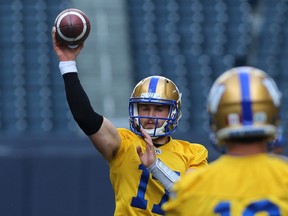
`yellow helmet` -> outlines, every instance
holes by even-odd
[[[138,104],[141,103],[168,105],[170,106],[170,111],[167,118],[161,118],[161,120],[165,120],[161,127],[157,127],[156,123],[154,129],[145,129],[149,135],[153,138],[155,138],[168,135],[174,132],[178,124],[181,117],[181,94],[178,89],[176,85],[169,79],[165,77],[161,76],[149,76],[149,77],[142,79],[135,87],[131,95],[129,102],[129,115],[130,129],[138,135],[141,135],[140,130],[141,126],[140,121],[141,118],[154,118],[157,122],[160,118],[148,116],[138,116]]]
[[[253,67],[246,66],[233,68],[225,72],[217,78],[209,92],[208,101],[208,111],[210,118],[210,124],[215,143],[221,145],[224,139],[235,139],[250,137],[268,137],[272,140],[276,138],[280,122],[280,117],[281,93],[273,79],[263,71]]]

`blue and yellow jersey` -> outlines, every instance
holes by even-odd
[[[191,175],[187,175],[174,185],[171,199],[162,206],[165,211],[167,216],[254,216],[288,216],[288,162],[277,156],[266,154],[257,154],[259,155],[241,157],[224,155],[217,160],[213,162],[207,167]]]
[[[114,190],[116,207],[114,216],[136,216],[163,215],[163,212],[161,208],[162,204],[168,200],[168,193],[164,188],[159,181],[152,177],[148,170],[142,165],[136,150],[136,146],[141,146],[144,152],[146,147],[146,143],[143,139],[127,129],[119,128],[118,130],[122,141],[119,149],[114,159],[110,163],[110,179]],[[186,141],[170,139],[170,141],[166,144],[156,149],[157,156],[171,169],[183,176],[188,168],[193,168],[198,169],[207,166],[207,149],[203,146],[199,144],[190,143]]]

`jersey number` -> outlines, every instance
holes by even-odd
[[[259,200],[248,205],[243,211],[242,216],[253,216],[257,213],[261,212],[265,212],[270,216],[280,216],[280,211],[277,205],[268,200]],[[231,215],[230,210],[230,203],[228,202],[220,202],[214,209],[214,213],[218,213],[222,216],[229,216]]]
[[[150,174],[150,173],[143,164],[140,164],[138,168],[138,169],[142,170],[142,173],[139,185],[138,187],[137,196],[132,198],[131,205],[131,206],[146,210],[145,209],[147,208],[147,200],[144,199],[147,187]],[[168,200],[168,193],[165,189],[165,193],[162,197],[159,203],[153,205],[152,212],[158,214],[163,215],[164,213],[162,209],[161,208],[162,204]]]

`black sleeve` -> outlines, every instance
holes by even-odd
[[[97,132],[100,128],[103,122],[103,116],[100,115],[94,111],[92,107],[88,97],[83,88],[78,77],[78,73],[67,73],[63,75],[63,76],[67,101],[73,116],[75,120],[84,133],[89,136]]]

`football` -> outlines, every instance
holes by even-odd
[[[69,8],[61,12],[56,18],[54,24],[56,31],[55,36],[57,41],[62,44],[65,45],[69,46],[70,48],[74,48],[85,41],[89,35],[90,31],[90,21],[86,14],[82,11],[78,9],[73,8]]]

